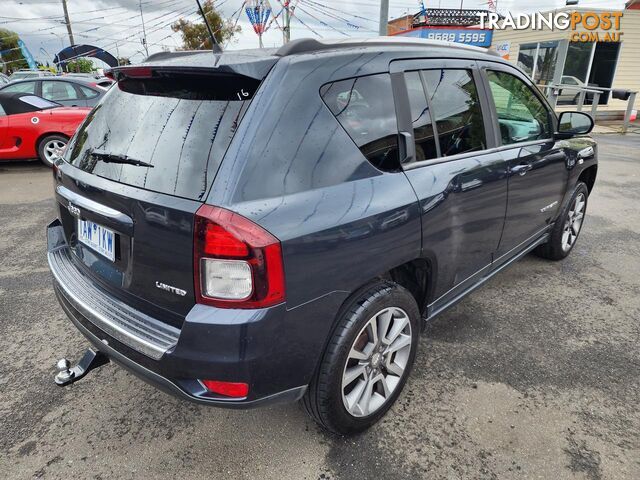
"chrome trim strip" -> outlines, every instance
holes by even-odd
[[[56,193],[67,200],[71,202],[76,206],[89,210],[107,218],[111,219],[119,223],[129,226],[133,226],[133,220],[127,215],[119,211],[82,196],[70,190],[62,185],[58,185],[56,188]]]
[[[60,291],[71,305],[89,320],[93,324],[108,335],[135,350],[153,359],[158,360],[169,350],[176,345],[181,331],[174,327],[158,321],[132,308],[109,295],[94,284],[72,264],[71,253],[68,247],[58,249],[48,252],[48,263]]]

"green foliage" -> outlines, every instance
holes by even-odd
[[[130,65],[131,63],[130,59],[127,57],[118,57],[118,65]]]
[[[4,69],[8,73],[16,70],[29,68],[28,64],[23,55],[22,52],[18,46],[19,37],[17,33],[9,30],[0,28],[0,52],[5,52],[0,55],[2,61],[6,65]],[[2,66],[0,63],[0,69]]]
[[[78,58],[67,63],[67,72],[84,73],[89,73],[93,72],[94,68],[92,61],[86,58]]]
[[[181,19],[171,25],[172,31],[181,33],[183,44],[182,49],[187,50],[212,49],[212,42],[204,22],[200,23],[196,23]],[[212,0],[207,0],[203,5],[203,10],[217,41],[221,44],[241,31],[240,26],[234,26],[230,20],[224,20],[220,14],[215,10]]]

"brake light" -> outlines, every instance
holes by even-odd
[[[261,227],[238,214],[219,207],[203,205],[196,212],[194,230],[194,265],[196,302],[223,308],[262,308],[278,304],[285,300],[284,271],[280,241]]]
[[[109,78],[115,81],[121,80],[126,77],[126,78],[137,79],[146,79],[153,78],[153,69],[150,67],[139,67],[121,67],[114,69],[110,69],[105,71],[104,75]]]
[[[243,398],[247,396],[249,391],[249,387],[247,383],[231,382],[226,382],[211,380],[201,380],[201,382],[210,392],[234,398]]]
[[[118,72],[129,78],[152,78],[153,74],[151,67],[125,67]]]

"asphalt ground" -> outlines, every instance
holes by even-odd
[[[36,163],[0,164],[0,478],[103,479],[212,478],[257,479],[583,479],[640,479],[640,196],[640,135],[600,137],[600,171],[579,242],[569,258],[556,264],[529,255],[431,323],[421,338],[414,372],[396,405],[380,424],[356,438],[337,438],[319,430],[296,404],[246,411],[230,411],[184,403],[152,388],[115,364],[108,364],[71,387],[59,388],[53,382],[55,360],[66,355],[74,359],[89,345],[66,318],[54,297],[45,256],[45,226],[54,216],[51,173]]]

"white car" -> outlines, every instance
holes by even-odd
[[[557,99],[558,103],[567,104],[577,104],[580,94],[580,90],[572,88],[561,88]],[[573,76],[563,75],[561,78],[562,85],[566,85],[578,87],[585,87],[585,84],[577,78]]]

